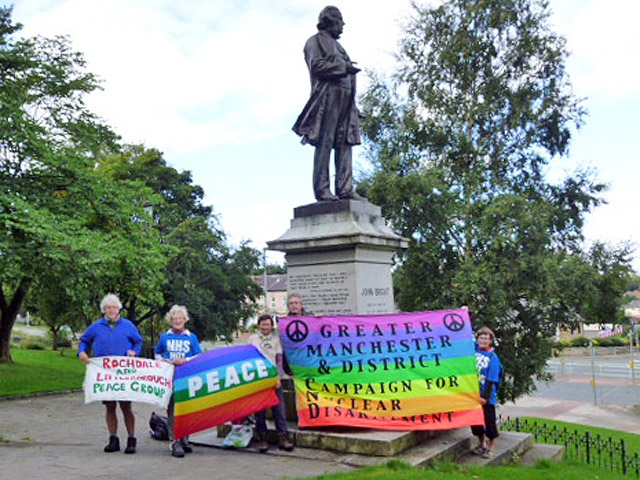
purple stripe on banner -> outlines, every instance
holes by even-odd
[[[428,334],[443,327],[450,331],[448,326],[457,322],[457,317],[464,322],[463,328],[458,332],[468,334],[470,327],[468,312],[464,310],[445,310],[425,312],[414,312],[378,315],[366,315],[367,323],[363,322],[362,316],[336,316],[302,317],[284,317],[279,319],[279,326],[283,323],[289,323],[296,320],[301,320],[308,324],[308,335],[318,334],[324,336],[331,334],[335,337],[350,337],[372,335],[388,335],[399,336],[406,335],[410,336],[421,333]],[[331,323],[337,325],[331,333],[324,327],[328,322],[322,320],[327,320]]]
[[[231,364],[263,357],[254,345],[238,345],[211,350],[196,357],[192,360],[176,368],[175,376],[175,380],[182,378],[188,377],[206,370],[213,370]]]
[[[320,348],[328,348],[344,343],[372,345],[381,342],[393,341],[398,346],[406,345],[406,350],[436,350],[445,345],[450,346],[459,341],[468,341],[473,335],[471,322],[466,310],[444,310],[440,311],[403,313],[390,315],[356,316],[296,317],[283,317],[279,323],[279,330],[285,350],[296,350],[310,344]]]

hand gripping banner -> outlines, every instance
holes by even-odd
[[[84,381],[85,403],[97,401],[129,401],[151,403],[166,408],[169,402],[172,390],[174,366],[166,362],[136,357],[104,356],[92,358],[87,366]]]
[[[304,317],[285,317],[280,319],[278,327],[288,361],[294,373],[300,427],[327,426],[345,426],[397,430],[436,430],[483,424],[483,414],[480,402],[473,333],[467,310],[460,309],[383,315]]]
[[[276,405],[279,401],[275,391],[278,375],[277,368],[252,345],[240,345],[211,350],[182,365],[176,367],[174,381],[175,416],[174,423],[174,438],[179,438],[235,420]]]

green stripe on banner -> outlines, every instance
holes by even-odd
[[[335,366],[330,367],[329,371],[325,368],[316,366],[312,367],[293,366],[293,370],[296,378],[304,380],[310,378],[325,382],[338,383],[356,383],[387,382],[407,380],[416,380],[428,378],[444,378],[452,376],[462,376],[476,373],[476,364],[475,357],[463,357],[454,359],[426,362],[421,365],[417,365],[405,360],[400,366],[405,368],[396,368],[396,363],[389,361],[386,365],[375,358],[374,365],[368,364],[366,359],[359,363]]]

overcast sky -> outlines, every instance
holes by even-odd
[[[202,186],[232,244],[248,239],[260,250],[287,230],[295,207],[313,202],[311,175],[313,147],[301,146],[291,127],[307,99],[310,86],[301,48],[308,37],[316,32],[317,15],[327,2],[310,0],[15,0],[13,20],[24,24],[21,36],[68,35],[76,51],[84,52],[89,71],[102,78],[104,90],[87,98],[89,108],[104,118],[127,143],[139,143],[162,151],[167,162],[177,170],[191,170],[195,184]],[[589,239],[609,242],[640,241],[637,191],[640,187],[640,161],[637,144],[640,133],[640,77],[638,73],[640,0],[550,0],[555,30],[566,37],[572,56],[567,66],[577,95],[586,98],[587,123],[574,137],[570,157],[554,163],[559,171],[571,171],[577,164],[597,169],[600,180],[609,184],[608,203],[589,216],[585,232]],[[390,69],[393,64],[390,53],[396,50],[401,18],[409,11],[409,0],[344,0],[332,3],[342,10],[346,25],[341,41],[351,58],[364,68]],[[270,262],[282,262],[282,254],[269,252]],[[640,272],[640,251],[635,252],[634,268]],[[360,74],[360,92],[364,91],[365,77]],[[356,172],[365,161],[356,159]]]

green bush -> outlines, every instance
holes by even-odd
[[[628,339],[623,338],[619,336],[614,336],[612,337],[598,338],[597,341],[598,345],[604,347],[618,347],[625,346],[625,339],[628,346]]]
[[[48,345],[44,338],[36,337],[30,336],[32,337],[27,337],[23,339],[20,343],[20,348],[24,349],[33,350],[48,350]]]
[[[61,329],[58,333],[57,340],[57,344],[58,348],[71,348],[72,346],[71,333],[67,330]],[[48,336],[52,345],[53,342],[52,333],[51,335],[50,331]]]
[[[58,348],[71,348],[72,346],[71,338],[67,335],[68,336],[63,336],[58,338]]]
[[[553,341],[552,345],[552,355],[555,357],[559,356],[563,350],[569,346],[570,346],[570,343],[565,340],[560,340],[558,341]]]
[[[571,346],[576,347],[587,347],[591,344],[590,343],[591,340],[583,336],[579,336],[571,340]]]

